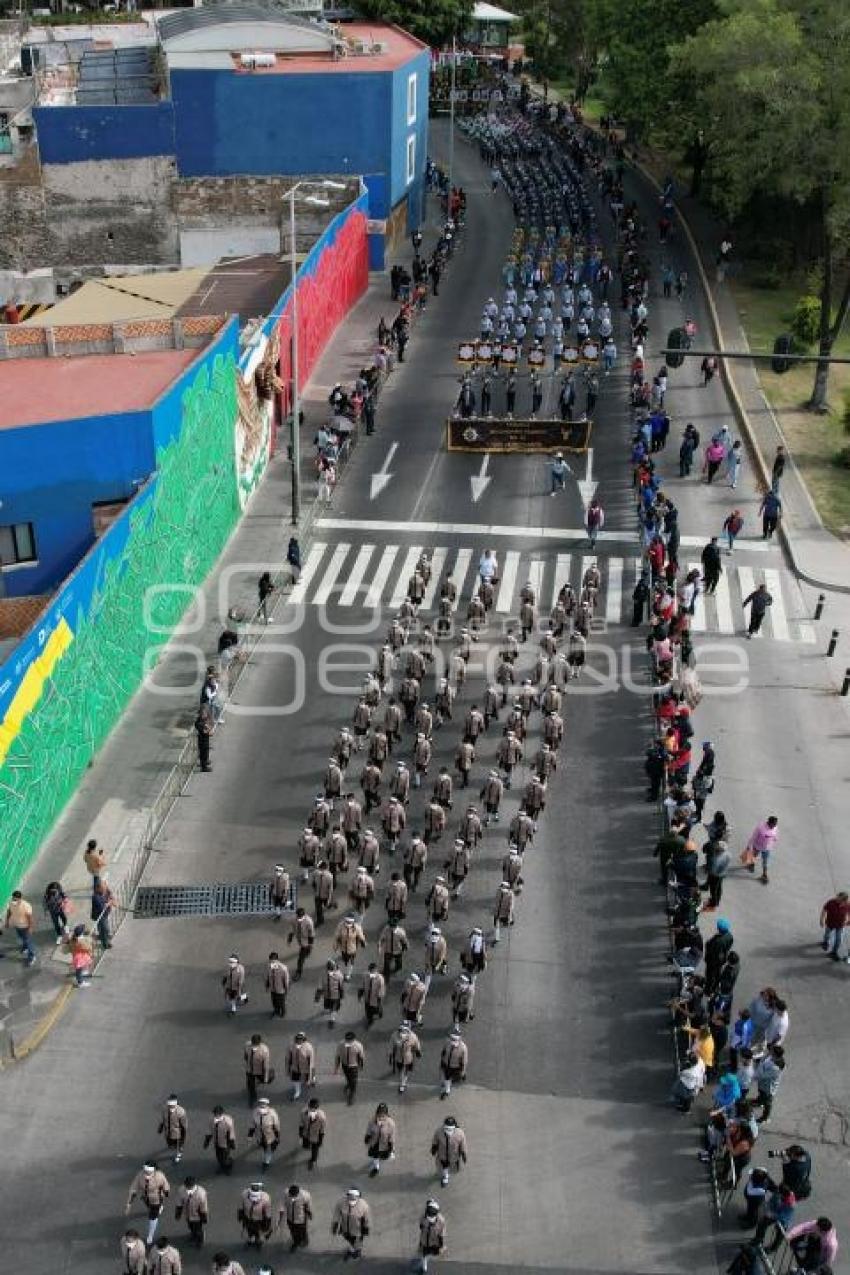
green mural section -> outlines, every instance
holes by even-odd
[[[232,343],[191,371],[179,405],[180,419],[173,438],[157,452],[157,476],[90,553],[98,556],[96,582],[87,611],[66,616],[75,637],[45,683],[39,701],[25,718],[0,770],[0,902],[8,898],[80,781],[84,771],[120,717],[152,662],[151,646],[165,643],[188,605],[186,587],[201,583],[217,558],[240,514],[235,472],[236,368]]]

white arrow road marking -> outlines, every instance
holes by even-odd
[[[594,482],[592,477],[593,459],[593,448],[588,448],[587,452],[586,471],[585,478],[577,483],[580,495],[585,511],[593,499],[599,484]]]
[[[471,490],[471,498],[473,503],[477,503],[491,481],[491,477],[487,475],[487,470],[489,462],[489,454],[485,454],[482,460],[481,467],[479,474],[470,476]]]
[[[393,475],[387,471],[398,448],[398,443],[394,442],[390,447],[380,471],[372,475],[370,481],[370,499],[373,500],[382,492],[392,479]]]

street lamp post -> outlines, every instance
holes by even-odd
[[[291,524],[297,529],[300,520],[301,502],[301,469],[299,416],[300,412],[300,392],[298,362],[298,270],[296,236],[296,196],[305,187],[326,190],[344,190],[346,184],[329,180],[310,181],[305,179],[294,184],[285,196],[289,202],[290,264],[292,294],[291,307],[291,338],[290,347],[291,395],[290,400],[292,473]],[[329,207],[329,199],[310,194],[301,196],[303,202],[318,207]]]

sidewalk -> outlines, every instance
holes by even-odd
[[[109,858],[108,880],[114,892],[120,884],[146,825],[148,812],[178,758],[196,714],[197,688],[207,663],[216,659],[217,643],[231,607],[253,615],[257,604],[256,580],[266,565],[274,576],[283,563],[291,529],[291,466],[286,456],[286,432],[279,435],[279,449],[216,566],[164,652],[152,679],[137,693],[41,849],[39,857],[20,886],[36,913],[35,941],[40,957],[31,969],[22,964],[13,932],[5,931],[0,942],[0,1069],[11,1059],[22,1060],[38,1046],[60,1016],[73,987],[68,955],[55,942],[50,920],[40,911],[45,883],[59,879],[74,903],[70,924],[89,923],[90,879],[82,858],[87,839],[95,837]],[[330,340],[302,394],[302,516],[299,536],[303,555],[319,487],[312,462],[314,432],[328,417],[328,395],[334,383],[350,384],[363,365],[371,363],[381,313],[391,322],[397,306],[390,298],[388,272],[372,275],[366,292]],[[425,227],[426,250],[442,220],[436,196],[429,197]],[[413,255],[411,243],[404,241],[394,259],[409,267]],[[377,414],[376,439],[380,434],[380,405]],[[417,341],[413,323],[411,346]]]
[[[724,365],[723,374],[738,422],[748,436],[765,486],[769,486],[770,468],[777,446],[784,445],[791,459],[782,481],[783,518],[780,532],[793,567],[800,577],[814,587],[850,594],[850,546],[836,537],[824,527],[782,431],[781,421],[770,405],[761,386],[756,363],[735,359]],[[699,201],[685,195],[677,199],[677,208],[692,250],[697,261],[718,347],[732,351],[747,351],[749,346],[732,293],[727,286],[716,281],[714,259],[717,247],[723,236],[723,227]],[[635,166],[647,182],[659,190],[658,184],[638,157]]]

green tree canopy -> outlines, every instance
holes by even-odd
[[[368,19],[396,24],[434,47],[441,47],[450,42],[453,36],[461,36],[466,28],[472,13],[473,0],[358,0],[357,9]]]
[[[709,147],[713,193],[730,215],[735,215],[755,193],[791,198],[807,208],[817,228],[823,269],[822,275],[819,353],[828,356],[845,319],[850,301],[850,275],[839,289],[835,272],[848,268],[850,253],[850,8],[820,0],[718,0],[720,15],[669,51],[672,71],[692,86],[693,102]],[[810,406],[818,411],[826,408],[829,364],[821,361],[817,368]]]

